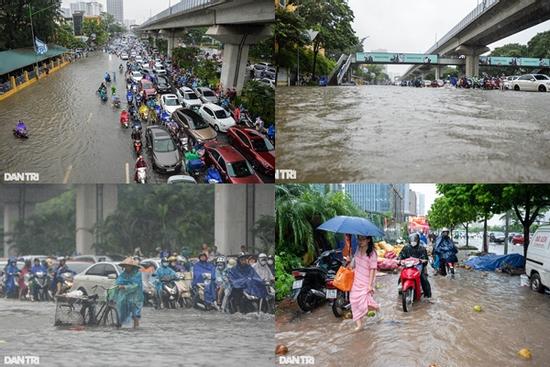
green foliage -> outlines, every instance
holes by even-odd
[[[197,61],[194,70],[195,75],[204,83],[210,86],[215,86],[218,82],[220,78],[220,75],[217,70],[218,63],[212,60],[202,59]]]
[[[273,58],[273,37],[270,37],[256,44],[251,46],[249,50],[249,60],[253,63],[262,61],[266,61],[271,62]]]
[[[262,215],[256,222],[252,230],[255,236],[257,236],[261,240],[263,247],[260,249],[255,249],[258,251],[270,254],[272,254],[274,250],[275,236],[275,217],[268,215]]]
[[[75,251],[75,196],[73,191],[69,191],[45,202],[36,205],[34,213],[24,221],[18,221],[15,227],[14,240],[14,244],[20,254],[69,255]]]
[[[88,37],[92,37],[95,33],[95,43],[98,45],[103,45],[107,42],[108,38],[108,34],[106,30],[104,25],[101,20],[99,22],[94,19],[84,18],[82,25],[82,34]]]
[[[34,14],[32,18],[35,36],[44,41],[49,42],[53,40],[57,27],[57,23],[62,20],[60,8],[60,2],[55,2],[51,0],[32,0],[31,2],[19,0],[3,0],[0,9],[0,50],[12,49],[33,46],[30,18],[30,5]]]
[[[529,57],[542,58],[550,58],[550,30],[545,32],[541,32],[536,35],[528,42],[527,47]]]
[[[192,28],[186,31],[182,38],[182,39],[185,44],[189,44],[193,46],[196,46],[200,45],[203,38],[206,32],[207,28],[205,27],[201,27],[197,28]]]
[[[134,248],[139,246],[143,252],[153,254],[157,246],[179,250],[183,245],[197,253],[201,244],[214,242],[214,187],[210,185],[200,185],[196,187],[188,187],[182,186],[175,189],[166,185],[148,185],[146,186],[120,186],[119,191],[119,204],[117,210],[96,228],[101,232],[102,243],[96,244],[96,250],[100,253],[112,253],[131,254]]]
[[[260,116],[265,122],[267,126],[275,122],[275,90],[266,84],[256,81],[250,79],[243,87],[240,98],[240,102],[242,102],[253,116]]]
[[[159,51],[159,52],[163,54],[167,54],[168,44],[168,40],[160,38],[156,39],[156,47]]]
[[[175,47],[172,52],[174,63],[177,64],[180,68],[184,68],[188,69],[193,67],[194,65],[200,50],[196,47]],[[158,45],[158,39],[157,42]]]
[[[87,45],[75,37],[73,33],[73,29],[71,25],[67,23],[62,23],[57,30],[56,35],[55,42],[59,45],[63,47],[71,49],[79,48],[83,48]]]
[[[296,256],[285,252],[281,252],[281,253],[275,256],[275,274],[276,282],[275,280],[276,299],[281,300],[286,297],[290,295],[292,290],[292,286],[294,279],[291,273],[292,270],[298,268],[302,266],[299,258]]]

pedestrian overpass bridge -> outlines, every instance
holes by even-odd
[[[249,46],[257,43],[270,36],[272,32],[270,25],[275,21],[274,4],[272,0],[183,0],[152,17],[136,28],[137,32],[153,34],[155,38],[160,36],[168,41],[168,57],[172,56],[177,37],[190,28],[201,27],[209,27],[206,34],[224,44],[221,77],[221,82],[224,88],[233,87],[240,91],[244,83]]]
[[[14,256],[19,254],[13,239],[16,225],[20,221],[25,221],[33,214],[36,204],[49,200],[73,188],[75,193],[75,251],[80,254],[95,254],[94,244],[100,240],[96,224],[115,212],[118,206],[118,187],[122,185],[108,184],[53,185],[47,184],[34,185],[22,184],[5,184],[0,186],[0,208],[3,215],[3,242],[4,256]],[[263,185],[214,185],[214,202],[215,207],[214,220],[214,231],[215,243],[221,253],[234,254],[240,252],[240,246],[246,244],[251,251],[259,247],[260,243],[253,230],[256,221],[265,215],[274,216],[274,185],[267,184]]]

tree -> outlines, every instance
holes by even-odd
[[[512,43],[510,44],[506,44],[500,47],[495,48],[491,53],[490,56],[515,57],[528,57],[528,51],[527,46],[516,43]],[[515,66],[483,66],[482,70],[490,75],[499,75],[503,73],[507,75],[512,75],[516,74],[521,73],[521,67]]]
[[[182,38],[183,42],[187,45],[192,45],[193,47],[198,46],[200,45],[205,34],[207,29],[206,27],[201,27],[197,28],[192,28],[188,30],[187,29]]]
[[[66,48],[72,49],[85,47],[85,43],[76,38],[73,33],[73,29],[71,25],[67,23],[60,24],[56,33],[55,40],[56,43]]]
[[[275,122],[275,90],[270,86],[254,80],[249,80],[244,86],[241,93],[240,100],[247,108],[252,115],[253,116],[259,116],[269,125]]]
[[[49,43],[54,37],[58,24],[62,19],[60,7],[62,3],[49,0],[32,0],[28,1],[18,0],[4,0],[0,9],[0,50],[20,48],[23,47],[32,47],[33,43],[29,11],[32,5],[32,12],[39,12],[32,16],[35,37]]]
[[[301,0],[298,9],[300,15],[305,19],[305,26],[319,32],[313,42],[313,62],[311,70],[313,78],[316,74],[316,66],[317,56],[321,48],[325,48],[327,52],[331,53],[345,50],[358,44],[358,40],[352,27],[354,16],[353,12],[345,0]]]
[[[296,49],[304,46],[307,42],[306,29],[304,19],[300,16],[298,12],[294,11],[294,7],[288,7],[282,8],[276,8],[276,19],[274,28],[275,56],[275,62],[278,67],[293,67],[298,60],[289,63],[290,59],[284,55],[290,54],[294,55],[296,53]],[[271,40],[271,44],[273,45],[273,40]]]
[[[199,48],[193,47],[175,47],[172,53],[174,62],[180,67],[188,69],[193,67],[199,53]]]
[[[528,55],[535,58],[550,58],[550,30],[545,32],[541,32],[536,35],[529,41],[527,45]]]
[[[274,249],[275,235],[275,218],[270,215],[262,215],[256,222],[253,228],[252,233],[259,238],[263,245],[261,249],[255,249],[258,251],[263,251],[261,252],[272,254]]]
[[[82,33],[86,36],[92,40],[98,45],[102,45],[106,43],[108,39],[108,34],[106,30],[104,25],[101,20],[97,21],[99,20],[89,18],[85,18],[82,23]]]

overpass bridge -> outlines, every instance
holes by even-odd
[[[73,188],[75,192],[76,217],[75,222],[75,249],[78,254],[95,254],[94,243],[101,240],[95,230],[96,223],[105,219],[117,210],[118,202],[118,185],[107,184],[47,185],[7,184],[0,186],[0,208],[2,208],[4,228],[3,239],[4,256],[10,256],[18,254],[13,238],[16,224],[20,221],[25,221],[33,214],[36,204],[53,198]],[[254,223],[264,215],[274,216],[274,185],[215,185],[215,217],[214,226],[215,242],[220,252],[228,254],[239,253],[241,245],[246,244],[250,251],[260,248],[260,243],[253,231]]]
[[[441,56],[452,56],[465,55],[465,74],[469,77],[479,75],[479,64],[477,60],[479,56],[489,51],[488,45],[550,19],[550,1],[546,0],[483,0],[480,4],[431,47],[427,50],[425,54],[437,54]],[[414,65],[403,76],[404,80],[416,74],[422,73],[421,69],[426,70],[427,65]]]
[[[178,36],[187,29],[197,27],[209,27],[206,34],[222,43],[224,47],[221,75],[221,82],[224,87],[234,87],[240,92],[244,83],[249,46],[257,43],[269,37],[272,32],[270,25],[275,21],[274,4],[272,0],[182,0],[182,1],[152,17],[135,29],[139,32],[153,33],[155,37],[161,37],[167,39],[168,45],[168,54],[170,58]]]

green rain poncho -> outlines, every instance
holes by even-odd
[[[112,288],[109,292],[109,298],[115,302],[121,324],[129,321],[132,317],[139,318],[141,317],[141,311],[143,304],[144,297],[143,294],[142,275],[138,268],[134,268],[132,271],[128,272],[125,270],[119,275],[115,282],[115,285],[123,285],[124,289]]]

